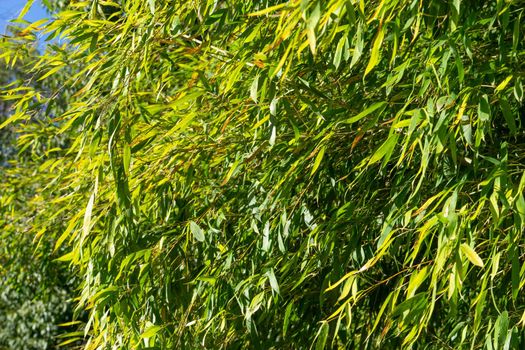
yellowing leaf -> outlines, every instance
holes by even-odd
[[[79,324],[82,322],[80,321],[69,321],[71,322],[62,323],[57,325],[57,326],[62,327],[66,327]]]
[[[8,125],[17,121],[17,120],[24,119],[28,118],[29,117],[25,114],[21,112],[17,113],[15,113],[4,121],[1,125],[0,123],[0,130],[7,126]]]
[[[420,270],[419,271],[412,274],[409,284],[407,288],[407,299],[412,297],[416,294],[415,293],[419,287],[424,281],[426,279],[428,270],[428,266],[426,266]]]
[[[325,289],[325,292],[327,292],[334,289],[344,282],[349,278],[352,276],[357,274],[359,272],[354,270],[355,271],[351,271],[345,275],[339,280]]]
[[[30,9],[34,1],[35,0],[28,0],[25,5],[24,7],[21,11],[18,17],[18,19],[23,19],[24,17]]]
[[[383,42],[384,36],[384,32],[382,28],[380,28],[377,34],[372,47],[370,60],[365,70],[364,76],[365,76],[378,64],[380,56],[380,49]]]
[[[157,334],[162,328],[161,326],[154,325],[152,326],[151,326],[147,329],[141,334],[141,338],[150,338]]]
[[[316,157],[311,171],[311,175],[313,175],[315,173],[319,166],[323,158],[325,151],[326,146],[322,146],[320,150]]]
[[[233,163],[225,177],[221,184],[221,186],[224,186],[230,179],[237,167],[240,161],[241,160],[238,160]]]
[[[505,79],[496,87],[495,92],[498,92],[502,90],[506,87],[513,77],[512,74]]]
[[[61,69],[62,69],[63,65],[58,65],[56,66],[48,71],[48,72],[38,79],[39,81],[43,80],[57,72]]]
[[[74,252],[70,252],[54,260],[58,261],[65,262],[73,260],[73,259],[75,256]]]
[[[95,193],[92,193],[85,211],[83,225],[83,237],[85,237],[88,235],[90,228],[92,211],[94,203],[95,197]]]
[[[462,243],[460,247],[462,252],[463,252],[470,262],[475,265],[480,267],[484,267],[484,264],[482,260],[479,256],[470,246],[465,243]]]
[[[288,5],[286,2],[281,4],[269,7],[265,9],[248,14],[248,16],[258,16],[263,15],[268,13],[273,12],[284,7]]]

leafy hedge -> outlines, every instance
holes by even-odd
[[[29,232],[40,233],[55,247],[51,257],[71,266],[80,280],[76,312],[88,311],[87,322],[69,339],[84,342],[84,348],[265,348],[517,348],[523,345],[524,304],[523,229],[525,224],[523,90],[524,60],[522,15],[524,8],[520,1],[346,1],[184,1],[73,1],[49,22],[33,24],[25,34],[46,33],[52,43],[30,71],[43,82],[61,78],[55,89],[42,93],[22,83],[3,91],[3,98],[15,101],[7,124],[17,126],[19,146],[42,162],[33,176],[42,182],[41,194],[51,205],[39,212]],[[8,66],[24,55],[7,38],[1,45]],[[45,140],[64,139],[58,147],[45,146]],[[66,96],[63,111],[56,107],[57,96]],[[13,201],[2,197],[2,210],[9,209]],[[34,113],[41,113],[46,118],[35,122]]]

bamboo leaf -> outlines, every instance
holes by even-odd
[[[384,157],[393,151],[397,143],[398,138],[398,134],[393,134],[378,148],[370,158],[368,162],[369,165],[373,164],[379,161]]]
[[[287,6],[288,6],[288,3],[285,2],[277,5],[271,6],[267,8],[251,13],[247,16],[259,16],[267,14],[271,12],[274,12]]]
[[[270,269],[267,273],[268,278],[272,289],[275,293],[280,294],[279,287],[277,280],[274,273],[273,269]]]
[[[258,86],[259,76],[257,75],[254,79],[250,88],[250,98],[256,103],[258,102],[257,98]]]
[[[377,33],[372,46],[370,59],[364,73],[365,78],[367,76],[366,75],[372,71],[379,62],[380,56],[380,52],[384,37],[384,31],[382,27],[380,27]]]
[[[336,69],[338,69],[340,65],[342,56],[343,50],[347,41],[347,38],[344,36],[342,36],[339,41],[334,54],[333,63]]]
[[[311,176],[316,172],[319,167],[320,163],[321,163],[324,156],[326,147],[324,146],[322,146],[317,154],[311,172]]]
[[[480,120],[483,121],[488,121],[490,120],[491,110],[490,112],[490,107],[487,95],[483,95],[479,103],[478,108],[478,115]]]
[[[18,16],[18,19],[23,19],[32,6],[34,2],[34,0],[27,0],[24,6],[20,12]]]
[[[152,325],[146,329],[141,335],[141,338],[145,339],[150,338],[156,335],[163,327],[156,325]]]
[[[508,84],[512,79],[514,77],[511,75],[506,78],[496,87],[495,92],[499,92],[503,90]]]
[[[95,198],[95,193],[93,192],[90,197],[87,205],[85,210],[83,224],[82,231],[83,229],[83,237],[87,237],[89,233],[91,226],[91,222],[92,212],[94,204]]]
[[[202,242],[205,240],[205,236],[203,231],[200,227],[200,226],[195,223],[194,221],[190,221],[190,230],[193,235],[193,236],[197,241]]]
[[[479,256],[470,246],[463,242],[460,246],[461,250],[472,264],[483,268],[484,264],[482,260]]]
[[[329,326],[327,322],[322,322],[318,332],[317,333],[317,340],[315,345],[315,349],[317,350],[321,350],[325,349],[327,340],[328,338],[329,330]]]
[[[374,112],[378,110],[379,110],[378,114],[382,114],[381,113],[385,108],[387,106],[387,102],[377,102],[368,107],[364,110],[355,116],[347,120],[346,119],[346,123],[350,123],[348,124],[354,123],[360,120]]]

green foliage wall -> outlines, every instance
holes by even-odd
[[[54,205],[41,211],[31,233],[43,230],[57,251],[52,256],[74,268],[80,278],[77,312],[88,311],[88,321],[69,340],[84,341],[85,348],[191,348],[371,348],[518,348],[523,345],[524,301],[523,227],[525,222],[523,92],[523,3],[519,1],[367,1],[363,0],[297,1],[73,1],[50,22],[34,24],[27,32],[42,32],[57,40],[31,69],[44,82],[62,73],[66,78],[47,96],[26,85],[5,90],[2,97],[15,101],[9,123],[18,127],[20,148],[38,149],[40,137],[64,137],[68,141],[40,156],[43,162],[33,176],[43,179],[45,196]],[[62,113],[48,113],[44,129],[33,130],[32,114],[53,105],[64,90],[69,91]],[[3,58],[11,65],[22,55],[5,41]],[[61,217],[63,225],[52,224]]]

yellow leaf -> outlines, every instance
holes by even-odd
[[[468,101],[470,94],[471,93],[467,93],[464,98],[462,102],[458,111],[456,119],[454,123],[455,125],[459,123],[461,121],[464,114],[465,110],[467,106]]]
[[[519,323],[517,324],[522,324],[520,325],[525,326],[525,311],[522,315],[522,316]]]
[[[313,175],[315,173],[319,166],[323,158],[325,151],[325,147],[323,146],[320,150],[316,157],[311,171],[311,175]]]
[[[58,65],[48,71],[48,72],[38,79],[38,81],[39,81],[43,80],[62,69],[63,65],[63,64],[59,65]]]
[[[144,331],[145,332],[141,334],[141,338],[150,338],[157,334],[163,327],[156,325],[152,325]]]
[[[238,161],[235,161],[226,175],[224,179],[220,185],[220,186],[224,186],[230,179],[237,167],[240,161],[241,160],[236,160]]]
[[[365,70],[364,76],[365,74],[365,76],[377,65],[379,61],[380,51],[381,46],[383,42],[384,36],[384,32],[382,28],[380,28],[375,38],[371,52],[371,56],[368,64]]]
[[[57,326],[62,327],[66,327],[79,324],[82,322],[80,321],[69,321],[71,322],[62,323],[57,325]]]
[[[347,279],[343,287],[343,289],[338,299],[338,301],[340,301],[346,298],[350,291],[354,283],[355,276],[351,276],[351,277]]]
[[[354,275],[358,273],[358,272],[354,270],[355,271],[351,271],[345,275],[339,280],[325,289],[325,292],[327,292],[334,289],[349,278]]]
[[[495,92],[498,92],[504,89],[508,84],[511,80],[513,76],[511,75],[504,80],[496,87]]]
[[[56,252],[61,246],[64,241],[68,238],[70,234],[73,230],[77,223],[77,221],[81,214],[81,212],[77,214],[76,214],[69,222],[68,226],[58,239],[57,238],[53,252]]]
[[[23,19],[24,17],[30,9],[31,8],[34,1],[35,0],[28,0],[23,9],[21,11],[18,17],[18,19]]]
[[[465,243],[462,243],[460,247],[462,252],[463,252],[470,262],[475,265],[480,267],[484,267],[484,264],[482,260],[479,256],[470,246]]]
[[[428,270],[428,266],[426,266],[420,270],[412,275],[409,283],[407,289],[407,299],[408,299],[414,296],[416,291],[419,287],[424,281],[426,279]]]
[[[284,7],[288,5],[288,3],[283,3],[281,4],[280,4],[266,8],[262,10],[258,11],[248,14],[248,16],[258,16],[262,15],[275,11]]]
[[[92,193],[85,211],[83,225],[83,237],[87,237],[89,233],[91,222],[91,218],[95,197],[95,193]]]

